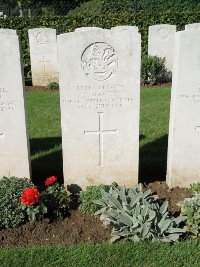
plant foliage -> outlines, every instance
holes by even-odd
[[[198,184],[192,184],[190,190],[192,191],[193,195],[194,196],[190,198],[186,198],[178,204],[181,208],[181,213],[182,213],[185,220],[185,228],[188,233],[188,235],[192,236],[194,238],[200,237],[200,183],[196,183]]]
[[[23,209],[19,200],[21,196],[23,191],[27,188],[33,186],[32,182],[28,179],[24,178],[18,178],[14,177],[6,178],[8,177],[3,177],[0,181],[0,228],[16,227],[17,226],[23,223],[26,219],[26,214]]]
[[[147,84],[154,85],[160,83],[169,82],[171,79],[171,74],[167,72],[167,70],[165,66],[166,61],[165,58],[160,58],[156,56],[143,56],[142,60],[141,69],[141,80],[143,85]]]
[[[13,17],[9,17],[5,19],[0,19],[0,28],[7,28],[16,29],[18,34],[21,38],[22,44],[24,71],[26,77],[31,77],[30,61],[29,50],[28,33],[28,29],[40,27],[46,27],[53,28],[57,30],[57,34],[74,31],[77,27],[89,27],[93,26],[105,28],[110,28],[115,26],[124,25],[137,25],[141,34],[142,40],[142,55],[147,55],[148,27],[151,25],[166,23],[176,25],[178,30],[183,30],[186,24],[200,21],[200,12],[189,11],[181,12],[171,12],[167,11],[161,12],[144,12],[134,13],[132,12],[128,13],[127,10],[118,14],[113,11],[109,13],[93,14],[95,15],[87,14],[81,14],[81,12],[77,14],[69,15],[65,16],[37,17],[25,18]]]
[[[183,218],[179,217],[175,218],[168,213],[168,202],[166,201],[160,206],[157,200],[158,196],[152,194],[150,190],[142,191],[141,185],[138,186],[130,189],[126,188],[110,188],[109,193],[102,189],[101,188],[102,197],[101,199],[94,201],[94,203],[101,206],[100,210],[96,212],[96,215],[103,215],[103,218],[108,220],[113,227],[111,235],[112,236],[111,241],[113,242],[121,238],[124,238],[135,242],[139,241],[148,240],[154,241],[159,240],[165,242],[173,242],[178,240],[179,238],[185,231],[178,227]]]
[[[94,203],[94,200],[101,198],[101,189],[102,189],[106,192],[108,192],[111,186],[114,187],[117,187],[117,184],[113,183],[110,187],[110,185],[105,185],[91,186],[87,186],[85,190],[86,191],[81,191],[79,197],[79,210],[83,213],[87,214],[94,215],[96,211],[100,209],[101,206],[97,204]]]
[[[58,82],[50,82],[51,83],[48,83],[47,87],[49,88],[47,89],[54,90],[59,90],[59,86]]]

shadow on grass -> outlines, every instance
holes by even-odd
[[[46,178],[54,175],[58,177],[60,183],[63,183],[63,163],[62,152],[61,147],[58,152],[53,152],[48,155],[43,155],[43,153],[48,153],[48,151],[56,146],[61,146],[61,137],[53,137],[51,138],[36,138],[30,140],[30,148],[32,157],[35,154],[40,152],[42,154],[38,158],[31,161],[32,169],[32,176],[33,182],[37,185],[43,185]],[[166,135],[150,143],[146,144],[140,148],[139,169],[139,181],[143,183],[148,183],[156,181],[165,181],[166,177],[167,153],[168,136]],[[145,136],[141,135],[140,140],[145,138]]]
[[[55,148],[53,147],[61,145],[61,137],[54,137],[50,138],[35,138],[30,140],[30,145],[31,157],[35,154],[40,152],[42,156],[38,156],[38,158],[31,161],[32,171],[32,178],[33,182],[37,185],[43,185],[46,178],[50,176],[57,176],[60,183],[63,183],[63,163],[62,152],[61,147],[59,150],[48,155],[43,155],[43,153],[48,153],[49,150]]]
[[[139,167],[139,181],[143,183],[148,183],[156,181],[165,181],[166,179],[167,154],[168,139],[168,135],[165,135],[160,138],[154,141],[155,142],[148,143],[140,148]]]

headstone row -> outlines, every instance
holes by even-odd
[[[141,38],[136,27],[116,27],[109,30],[95,28],[77,28],[74,32],[58,35],[58,54],[60,90],[63,159],[65,184],[71,185],[72,190],[78,186],[84,189],[87,185],[104,184],[116,182],[120,185],[131,186],[138,183],[139,143],[140,75]],[[199,79],[200,65],[200,30],[187,30],[175,34],[174,67],[171,102],[167,172],[167,182],[170,187],[179,186],[185,187],[192,183],[200,181],[199,161],[200,155],[200,123],[199,119],[200,107],[200,83]],[[23,73],[21,66],[20,44],[16,32],[12,30],[0,29],[0,58],[4,65],[0,69],[0,145],[1,150],[0,159],[0,176],[30,177],[29,146],[27,134]],[[44,44],[48,44],[42,39]]]
[[[35,28],[28,31],[29,35],[30,53],[31,62],[32,78],[33,85],[38,86],[47,86],[51,82],[57,82],[58,80],[57,50],[57,43],[56,30],[49,28]],[[172,72],[173,68],[173,56],[176,27],[175,25],[163,24],[155,25],[149,27],[148,42],[148,54],[152,56],[156,56],[161,57],[166,59],[166,67],[169,72]],[[200,28],[200,23],[195,23],[186,25],[185,28],[187,30]],[[126,29],[124,28],[138,31],[137,27],[133,26],[120,26],[116,28],[123,30]],[[97,27],[82,27],[81,31],[95,30],[102,29]],[[79,29],[76,29],[75,32],[79,31]],[[115,28],[112,28],[113,31]]]

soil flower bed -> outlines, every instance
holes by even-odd
[[[28,247],[48,245],[67,245],[89,243],[95,244],[110,240],[111,226],[105,227],[99,219],[92,216],[81,213],[78,208],[76,196],[75,199],[71,202],[69,212],[64,219],[59,218],[55,220],[45,219],[32,222],[28,222],[17,227],[0,230],[0,248],[19,247]],[[166,199],[169,201],[169,208],[172,214],[176,214],[180,213],[180,208],[176,204],[180,201],[190,196],[191,194],[188,189],[182,188],[177,188],[169,189],[165,182],[154,182],[146,186],[146,189],[151,189],[151,191],[157,193],[161,200]]]

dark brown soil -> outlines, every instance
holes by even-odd
[[[53,91],[49,89],[45,86],[25,86],[25,90],[31,92],[45,92],[50,91],[48,92]]]
[[[100,243],[109,239],[110,237],[110,228],[105,229],[100,220],[87,215],[81,214],[77,209],[76,211],[72,210],[70,217],[65,218],[64,220],[60,220],[52,222],[51,223],[47,220],[26,223],[26,224],[16,228],[4,229],[0,231],[0,248],[15,247],[29,247],[47,245],[66,245],[86,243],[91,243],[93,244]]]
[[[39,221],[31,223],[31,222],[25,224],[16,228],[4,229],[0,231],[0,248],[15,247],[29,247],[47,245],[66,245],[86,243],[90,243],[94,244],[103,242],[110,239],[110,227],[106,229],[98,218],[94,218],[90,216],[81,213],[80,211],[71,209],[71,215],[63,220],[58,220],[53,222],[49,222],[48,220]],[[146,186],[147,189],[151,189],[153,193],[154,192],[158,194],[161,199],[168,199],[170,206],[170,211],[173,213],[179,213],[179,208],[176,204],[185,198],[190,196],[188,189],[181,188],[177,188],[169,189],[165,182],[154,182]]]
[[[152,192],[157,194],[158,195],[160,199],[169,201],[169,210],[172,214],[176,214],[180,212],[180,208],[181,207],[177,206],[177,203],[181,201],[185,198],[187,198],[191,197],[191,194],[188,189],[184,188],[174,187],[176,188],[169,189],[169,188],[166,183],[167,182],[160,182],[156,181],[156,182],[151,183],[146,186],[146,189],[151,189]]]

